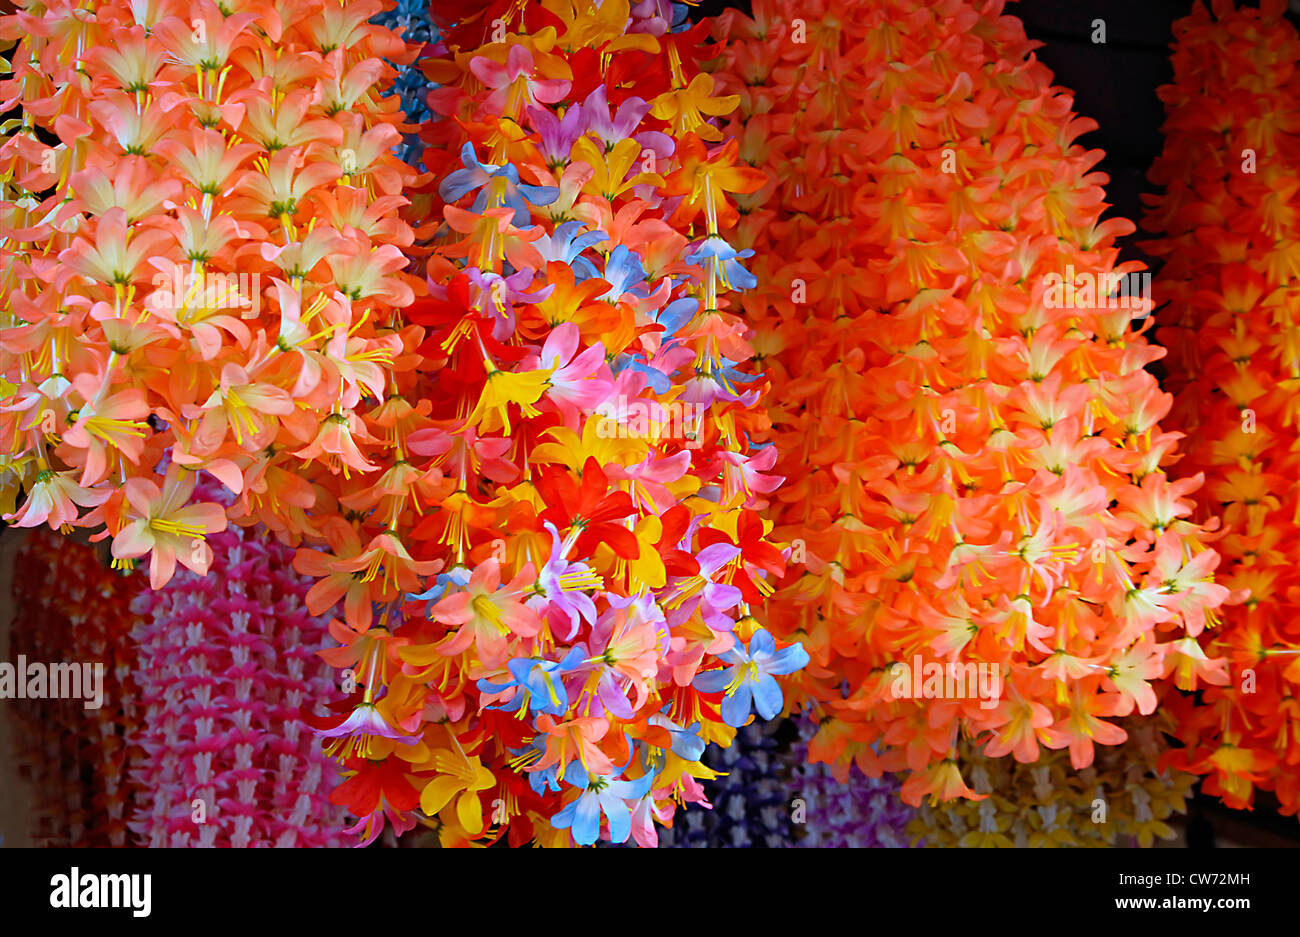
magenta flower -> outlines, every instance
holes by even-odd
[[[571,83],[563,79],[534,78],[535,64],[531,53],[521,45],[513,45],[508,54],[506,65],[501,65],[484,56],[477,56],[470,62],[470,67],[475,76],[486,86],[495,89],[480,106],[480,111],[492,114],[506,114],[506,105],[511,89],[519,79],[523,78],[523,96],[528,104],[546,103],[553,104],[563,99],[570,89]]]

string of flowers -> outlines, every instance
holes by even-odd
[[[791,801],[790,766],[786,754],[794,734],[791,720],[777,720],[769,722],[755,722],[737,730],[735,738],[728,747],[710,746],[700,760],[719,774],[708,786],[710,801],[708,810],[688,810],[676,818],[672,826],[661,833],[660,848],[785,848],[792,844],[795,830]]]
[[[817,725],[805,715],[795,720],[799,739],[786,756],[791,766],[792,779],[787,785],[786,808],[798,811],[793,844],[800,848],[906,848],[913,845],[906,828],[916,814],[915,809],[901,801],[901,780],[891,773],[875,779],[865,776],[853,765],[829,765],[809,762],[808,747],[817,730]]]
[[[417,60],[405,63],[388,63],[396,66],[397,74],[391,90],[399,96],[408,128],[415,130],[404,130],[403,141],[395,150],[397,157],[417,170],[422,165],[423,145],[418,134],[418,127],[431,118],[427,103],[430,84],[421,71]],[[396,0],[396,6],[375,14],[370,22],[399,33],[407,44],[420,44],[423,49],[437,41],[439,32],[429,16],[429,4],[424,0]]]
[[[855,762],[867,776],[906,770],[903,799],[972,797],[957,756],[962,737],[978,737],[987,755],[1034,763],[1046,750],[1067,749],[1076,770],[1092,763],[1096,745],[1119,745],[1126,733],[1111,717],[1153,713],[1171,672],[1190,686],[1219,680],[1222,662],[1207,661],[1195,642],[1229,592],[1212,580],[1217,559],[1201,526],[1188,520],[1196,479],[1170,481],[1163,472],[1179,437],[1159,428],[1171,402],[1144,367],[1163,353],[1144,338],[1151,301],[1138,291],[1116,291],[1141,265],[1118,261],[1114,239],[1134,229],[1124,218],[1103,220],[1105,175],[1091,171],[1102,155],[1073,142],[1096,124],[1072,113],[1072,97],[1033,56],[1022,25],[997,2],[893,0],[755,0],[753,17],[729,10],[716,20],[712,34],[727,45],[714,73],[720,90],[741,96],[728,129],[740,139],[741,158],[768,169],[770,185],[741,199],[735,244],[753,251],[757,287],[742,296],[772,388],[769,406],[779,456],[774,471],[791,479],[773,500],[774,537],[802,548],[762,614],[776,637],[805,642],[813,664],[784,683],[793,696],[811,701],[820,728],[808,752],[814,761]],[[955,664],[964,691],[945,691]]]
[[[234,10],[206,1],[138,4],[108,0],[89,9],[59,0],[0,18],[0,36],[19,39],[0,100],[22,108],[21,123],[0,130],[0,325],[6,337],[0,355],[0,500],[16,527],[90,528],[94,539],[110,538],[115,567],[147,562],[153,589],[166,587],[179,564],[202,575],[215,561],[209,539],[235,524],[261,524],[285,541],[325,543],[341,497],[363,497],[373,489],[363,448],[382,445],[393,371],[413,367],[416,336],[397,313],[424,288],[401,251],[415,234],[400,217],[404,188],[419,176],[392,153],[404,125],[397,98],[383,95],[399,65],[417,54],[388,29],[367,23],[384,3],[326,0]],[[235,498],[195,501],[196,481],[204,471]],[[250,842],[248,826],[231,835],[232,841]]]
[[[702,752],[709,741],[727,744],[755,709],[763,720],[780,714],[785,704],[774,678],[807,661],[798,644],[780,648],[747,612],[784,563],[758,513],[778,479],[765,474],[773,461],[744,325],[730,309],[729,292],[752,281],[719,232],[735,213],[727,193],[752,190],[762,179],[735,164],[735,146],[704,118],[733,107],[698,70],[700,29],[671,31],[681,13],[667,4],[608,2],[598,8],[547,3],[433,4],[441,39],[423,70],[434,83],[425,159],[438,193],[416,227],[435,231],[434,249],[422,262],[431,293],[407,312],[422,330],[416,369],[402,372],[385,431],[395,455],[371,493],[343,498],[348,520],[331,527],[332,554],[299,553],[299,569],[324,577],[308,599],[315,612],[342,600],[345,619],[331,628],[340,645],[323,656],[355,681],[355,692],[316,724],[350,775],[339,791],[366,842],[390,824],[399,834],[419,822],[437,829],[444,847],[495,842],[590,845],[599,840],[653,845],[678,804],[704,802]]]
[[[960,761],[979,799],[921,804],[906,831],[922,845],[933,847],[1151,847],[1156,840],[1173,840],[1177,834],[1167,821],[1184,813],[1196,779],[1194,775],[1161,766],[1170,750],[1164,734],[1173,730],[1173,720],[1163,711],[1148,719],[1132,717],[1121,721],[1128,738],[1123,745],[1102,747],[1093,764],[1078,770],[1072,767],[1064,753],[1046,752],[1034,763],[1017,763],[1001,757],[988,757],[986,750],[965,740],[960,745]]]
[[[233,528],[211,538],[216,557],[208,577],[182,571],[161,591],[141,589],[133,601],[139,619],[130,637],[139,657],[134,670],[142,714],[132,741],[139,749],[133,772],[139,792],[132,805],[130,826],[142,846],[314,847],[343,845],[344,812],[328,798],[339,779],[335,762],[323,754],[315,736],[301,718],[302,707],[333,695],[332,670],[315,655],[325,638],[327,621],[308,614],[304,602],[311,581],[293,571],[294,550],[275,542],[260,528]],[[232,499],[207,481],[202,494],[216,502]]]
[[[1168,423],[1188,435],[1187,458],[1176,467],[1179,477],[1208,477],[1196,496],[1197,517],[1222,516],[1226,534],[1217,546],[1225,558],[1224,583],[1245,599],[1227,610],[1221,627],[1202,633],[1189,650],[1222,668],[1215,684],[1194,698],[1195,680],[1181,673],[1178,686],[1189,693],[1168,700],[1184,748],[1167,753],[1167,763],[1205,776],[1204,789],[1232,808],[1250,808],[1256,789],[1275,792],[1286,815],[1300,806],[1300,555],[1300,506],[1297,392],[1300,388],[1300,251],[1300,223],[1294,203],[1300,169],[1300,127],[1293,118],[1300,106],[1300,35],[1284,17],[1285,3],[1266,0],[1256,9],[1217,1],[1174,23],[1173,83],[1158,89],[1167,111],[1164,148],[1149,177],[1166,191],[1151,200],[1144,226],[1161,236],[1146,248],[1166,261],[1155,284],[1162,304],[1159,338],[1170,350],[1168,386],[1177,398]]]
[[[135,736],[141,719],[135,665],[128,638],[137,618],[129,604],[145,583],[141,575],[111,571],[92,546],[44,530],[30,531],[15,553],[10,654],[16,680],[25,682],[22,695],[6,686],[6,704],[15,713],[15,759],[33,800],[30,831],[40,845],[80,848],[121,847],[128,843],[127,817],[138,790],[128,770],[136,757]],[[78,677],[58,677],[54,670],[45,679],[63,679],[75,693],[59,698],[11,699],[26,694],[27,676],[18,663],[78,667]],[[53,693],[47,682],[40,692]]]
[[[0,18],[0,35],[20,38],[0,100],[22,108],[23,120],[0,140],[0,259],[0,322],[7,338],[0,353],[0,488],[10,502],[21,485],[26,500],[6,517],[17,526],[86,527],[110,538],[118,565],[148,559],[153,588],[167,584],[178,563],[201,574],[213,560],[205,539],[233,521],[264,524],[286,539],[320,538],[334,474],[349,475],[358,462],[404,340],[394,310],[410,303],[421,282],[402,272],[413,231],[398,218],[402,187],[417,174],[389,152],[400,139],[398,99],[381,95],[396,62],[415,54],[387,29],[365,24],[380,2],[320,0],[234,12],[206,0],[136,4],[111,0],[92,6],[56,0]],[[239,498],[228,510],[213,502],[190,503],[198,472],[208,472]]]
[[[327,800],[338,774],[299,715],[305,702],[330,696],[329,670],[313,651],[323,643],[326,622],[308,616],[302,603],[310,583],[291,569],[293,552],[265,536],[265,531],[233,529],[214,537],[217,557],[209,578],[182,571],[162,591],[153,591],[141,574],[112,571],[96,548],[42,529],[28,534],[16,556],[14,652],[30,662],[74,664],[83,668],[79,697],[18,702],[20,761],[37,800],[33,833],[41,842],[75,847],[168,846],[341,846],[342,810]],[[84,664],[103,667],[102,683],[87,681]],[[205,483],[207,498],[230,500],[213,483]]]

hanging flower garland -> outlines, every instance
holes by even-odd
[[[758,512],[779,479],[766,474],[773,461],[746,334],[727,294],[752,280],[719,231],[735,214],[727,193],[753,191],[762,177],[736,164],[735,146],[703,118],[730,110],[695,64],[700,31],[668,31],[678,14],[666,5],[608,2],[597,9],[551,3],[495,3],[482,10],[434,4],[441,39],[423,70],[435,84],[425,160],[438,189],[429,218],[416,221],[438,235],[423,264],[431,293],[408,311],[423,333],[418,362],[386,404],[385,434],[397,457],[370,492],[341,499],[348,520],[331,527],[332,553],[300,552],[298,568],[324,578],[309,598],[315,611],[342,601],[345,618],[332,628],[341,645],[323,656],[356,680],[356,693],[317,725],[350,774],[338,793],[368,841],[389,823],[399,832],[421,822],[437,827],[442,845],[626,842],[652,846],[678,803],[705,802],[700,780],[715,776],[698,758],[709,741],[727,744],[754,712],[768,720],[785,708],[776,679],[807,662],[798,644],[780,648],[747,611],[785,564]]]
[[[136,758],[135,742],[142,715],[129,635],[138,620],[130,601],[147,585],[141,575],[111,571],[92,546],[43,530],[31,531],[15,553],[10,654],[15,679],[27,685],[26,664],[76,666],[79,674],[59,677],[80,696],[13,700],[18,687],[5,687],[6,703],[15,712],[15,760],[33,798],[31,832],[40,845],[85,848],[122,847],[129,843],[128,819],[139,788],[129,771]],[[47,684],[40,692],[53,692]]]
[[[739,730],[730,748],[710,747],[702,760],[720,773],[709,789],[713,810],[685,812],[661,838],[661,847],[762,848],[904,848],[913,845],[905,828],[917,812],[900,800],[900,781],[890,774],[878,779],[869,778],[854,769],[843,780],[827,765],[808,762],[807,745],[818,727],[805,716],[768,723],[753,723]]]
[[[1161,766],[1169,750],[1164,734],[1173,730],[1173,720],[1163,711],[1150,719],[1133,717],[1120,721],[1128,737],[1124,745],[1102,747],[1092,765],[1074,769],[1064,753],[1046,752],[1035,763],[1019,763],[1000,757],[989,757],[981,747],[963,741],[960,747],[961,766],[981,799],[922,804],[906,830],[919,844],[931,847],[1151,847],[1156,840],[1173,840],[1177,834],[1167,821],[1184,813],[1195,782],[1194,775]]]
[[[690,809],[678,815],[671,828],[662,831],[659,845],[664,848],[785,848],[792,845],[795,827],[790,779],[791,766],[786,755],[793,726],[789,720],[755,722],[737,730],[735,738],[728,747],[710,746],[701,760],[719,774],[708,786],[710,810]]]
[[[94,547],[43,530],[30,533],[16,556],[14,649],[29,662],[103,666],[102,678],[78,681],[84,698],[28,700],[20,706],[20,763],[26,765],[40,821],[34,833],[46,843],[80,847],[130,846],[342,846],[342,810],[327,800],[338,773],[299,714],[306,701],[330,696],[329,670],[314,653],[325,637],[325,622],[307,614],[303,601],[311,583],[292,570],[293,553],[260,531],[235,528],[213,537],[216,556],[210,577],[181,572],[160,592],[135,572],[114,572]],[[201,494],[217,502],[230,497],[207,481]]]
[[[400,217],[403,189],[418,176],[392,153],[403,125],[396,98],[382,96],[397,63],[416,53],[386,28],[367,24],[383,4],[327,0],[233,12],[208,2],[141,5],[109,1],[88,10],[58,2],[0,19],[0,36],[21,37],[0,100],[22,106],[23,120],[0,140],[1,324],[6,338],[0,355],[0,504],[16,527],[89,528],[110,542],[116,567],[147,563],[153,589],[164,588],[180,566],[204,574],[215,561],[210,539],[233,523],[263,525],[285,541],[328,543],[342,497],[364,498],[373,488],[366,450],[383,451],[394,370],[413,367],[417,334],[397,314],[424,285],[403,271],[414,232]],[[204,500],[193,495],[201,471],[217,479],[236,497]],[[234,843],[270,833],[246,824],[228,835]]]
[[[431,117],[426,100],[430,86],[416,61],[388,63],[396,67],[397,75],[391,90],[399,96],[406,123],[403,129],[403,141],[394,152],[403,161],[417,170],[422,162],[423,145],[418,136],[419,127]],[[428,3],[423,0],[396,0],[396,6],[376,13],[369,22],[397,32],[408,45],[417,44],[419,49],[426,48],[438,40],[438,30],[430,18]]]
[[[333,694],[332,672],[315,654],[326,637],[326,622],[307,613],[305,596],[312,583],[292,569],[294,551],[272,540],[263,528],[233,528],[211,538],[216,557],[209,577],[181,571],[161,592],[143,588],[133,601],[140,617],[130,637],[138,656],[133,674],[142,711],[131,742],[140,752],[134,771],[138,792],[131,814],[131,827],[143,845],[168,847],[343,846],[343,810],[328,800],[339,779],[336,763],[324,755],[314,734],[301,718],[301,708]],[[213,483],[201,493],[217,503],[232,500]]]
[[[903,798],[974,796],[955,760],[962,736],[986,739],[988,755],[1032,763],[1047,749],[1068,749],[1076,769],[1092,763],[1095,745],[1118,745],[1126,734],[1110,717],[1154,712],[1163,678],[1175,670],[1193,684],[1220,679],[1221,664],[1206,662],[1194,643],[1228,593],[1212,579],[1217,558],[1188,516],[1195,479],[1171,482],[1162,470],[1177,441],[1158,427],[1171,402],[1143,367],[1163,354],[1143,337],[1150,304],[1138,291],[1115,292],[1140,266],[1118,262],[1114,239],[1133,230],[1126,219],[1102,220],[1105,176],[1091,171],[1101,156],[1074,143],[1094,122],[1073,115],[1070,96],[1029,53],[1034,45],[1000,2],[889,0],[835,4],[765,0],[751,17],[728,10],[713,29],[728,45],[715,73],[719,89],[742,98],[728,128],[741,139],[741,158],[770,170],[771,185],[741,198],[736,247],[751,249],[757,286],[743,296],[773,389],[769,404],[779,456],[774,472],[792,479],[773,500],[774,535],[802,549],[764,613],[774,635],[805,642],[814,663],[785,685],[817,705],[820,730],[809,749],[812,759],[856,763],[867,773],[909,770]],[[959,665],[963,691],[954,694],[949,665]]]
[[[16,526],[88,527],[109,538],[118,563],[148,562],[153,588],[165,586],[179,564],[202,574],[213,560],[204,539],[237,522],[262,522],[284,538],[323,537],[319,524],[331,509],[331,488],[367,462],[361,452],[405,338],[394,310],[410,303],[421,283],[402,272],[413,233],[398,217],[403,187],[417,175],[388,151],[400,140],[398,100],[381,96],[397,62],[414,54],[391,31],[365,23],[381,3],[322,0],[233,12],[210,2],[137,4],[108,0],[89,9],[57,0],[0,19],[0,36],[19,37],[11,77],[0,83],[1,106],[21,105],[23,118],[0,142],[0,322],[6,337],[0,360],[0,498]],[[239,498],[230,508],[191,500],[198,472],[208,472]]]
[[[1226,559],[1223,581],[1245,600],[1225,611],[1223,627],[1200,634],[1193,656],[1228,659],[1222,678],[1199,695],[1170,698],[1184,749],[1168,753],[1168,763],[1206,776],[1204,788],[1234,808],[1250,808],[1256,789],[1274,791],[1288,815],[1300,808],[1300,594],[1300,503],[1297,393],[1300,389],[1300,252],[1300,221],[1293,205],[1300,169],[1300,79],[1300,35],[1284,18],[1285,3],[1266,1],[1256,10],[1218,1],[1175,23],[1174,83],[1158,89],[1167,113],[1164,150],[1149,174],[1166,192],[1152,200],[1144,225],[1162,236],[1146,248],[1166,261],[1155,284],[1162,303],[1160,340],[1170,348],[1169,386],[1177,398],[1169,423],[1189,436],[1188,457],[1176,467],[1181,478],[1203,473],[1209,482],[1195,494],[1199,516],[1222,515],[1226,534],[1217,546]],[[1180,673],[1179,688],[1190,692],[1198,686],[1190,675]]]
[[[786,806],[798,811],[794,845],[801,848],[905,848],[914,845],[905,829],[917,812],[901,800],[901,783],[896,776],[887,774],[879,778],[869,778],[852,766],[844,778],[829,765],[809,762],[808,745],[819,727],[804,715],[796,720],[800,740],[786,756],[792,767],[793,779],[788,783]]]

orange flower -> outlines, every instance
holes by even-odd
[[[679,195],[683,197],[671,220],[678,224],[690,224],[703,212],[714,230],[734,226],[738,218],[735,208],[726,197],[726,193],[745,193],[757,191],[768,180],[763,172],[752,167],[735,165],[738,158],[738,144],[732,138],[713,154],[707,153],[703,140],[698,134],[688,133],[679,144],[680,167],[668,176],[665,182],[665,191],[671,195]]]
[[[1174,82],[1159,89],[1168,117],[1164,150],[1149,175],[1167,191],[1152,202],[1145,227],[1162,235],[1145,247],[1166,261],[1155,287],[1164,306],[1158,318],[1160,340],[1170,349],[1167,386],[1176,393],[1168,427],[1187,434],[1187,456],[1177,464],[1178,485],[1207,481],[1195,494],[1196,517],[1221,515],[1227,535],[1219,541],[1219,573],[1234,595],[1221,613],[1172,643],[1164,668],[1179,689],[1189,692],[1211,683],[1197,698],[1178,694],[1167,701],[1179,719],[1179,737],[1191,752],[1179,765],[1207,776],[1203,788],[1236,808],[1249,807],[1256,788],[1276,791],[1286,813],[1300,808],[1300,791],[1291,776],[1300,757],[1300,724],[1290,704],[1300,677],[1300,635],[1293,626],[1300,593],[1300,509],[1296,381],[1300,374],[1294,245],[1300,237],[1300,218],[1288,203],[1296,191],[1295,160],[1262,160],[1248,168],[1243,155],[1286,145],[1300,129],[1293,116],[1300,105],[1295,88],[1270,77],[1300,63],[1300,33],[1284,18],[1285,3],[1267,0],[1256,9],[1218,2],[1175,23]],[[1175,598],[1190,583],[1167,574]],[[1150,505],[1143,512],[1169,515],[1168,507]]]

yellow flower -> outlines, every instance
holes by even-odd
[[[723,138],[721,131],[705,122],[707,116],[720,116],[728,114],[735,109],[740,99],[739,95],[713,97],[714,82],[712,76],[702,72],[694,78],[687,87],[669,91],[656,97],[652,103],[651,113],[655,117],[672,123],[674,136],[680,138],[683,134],[694,131],[701,139],[711,142],[720,142]]]
[[[455,799],[455,819],[470,836],[480,836],[485,828],[482,806],[478,791],[491,789],[497,782],[490,770],[483,766],[478,756],[468,757],[445,750],[437,750],[432,758],[438,775],[423,788],[420,800],[421,810],[430,817],[443,810]]]
[[[505,372],[490,367],[480,399],[468,419],[468,423],[475,425],[483,432],[491,432],[502,428],[507,436],[511,431],[508,408],[511,403],[518,404],[526,417],[534,417],[540,414],[539,410],[534,406],[550,386],[550,377],[556,368],[525,372]]]

